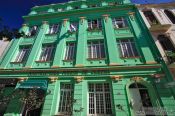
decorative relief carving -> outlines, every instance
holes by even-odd
[[[116,76],[111,76],[111,79],[114,81],[118,81],[122,79],[124,77],[121,75],[114,75]]]
[[[79,17],[81,22],[82,25],[86,17]]]
[[[22,82],[28,79],[28,77],[20,77],[19,79],[18,77],[18,82]]]
[[[63,19],[63,25],[66,26],[66,24],[69,19]]]
[[[50,82],[52,83],[57,81],[58,79],[58,77],[49,77]]]
[[[105,17],[104,18],[104,19],[106,23],[109,17],[109,15],[107,14],[105,14],[101,16]]]
[[[135,12],[130,12],[128,13],[132,20],[134,20],[134,18]]]
[[[82,82],[84,78],[81,76],[76,76],[78,77],[74,77],[74,78],[78,84],[79,83]]]
[[[134,77],[132,78],[130,79],[137,82],[138,81],[144,81],[143,77]]]

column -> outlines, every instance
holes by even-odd
[[[79,67],[83,67],[85,63],[87,51],[87,20],[86,22],[85,17],[80,17],[78,35],[77,45],[76,60],[76,65],[74,66]]]
[[[152,54],[155,52],[157,51],[151,51],[151,46],[152,42],[151,44],[150,39],[152,39],[151,36],[147,35],[149,33],[147,29],[145,28],[147,27],[143,27],[141,23],[142,23],[144,22],[140,22],[143,20],[136,20],[135,15],[136,15],[135,12],[130,12],[128,13],[129,15],[129,19],[131,26],[130,28],[132,29],[135,36],[136,43],[139,48],[140,52],[139,52],[142,58],[142,62],[146,62],[148,64],[154,64],[156,63],[154,57],[155,54]],[[140,18],[142,18],[138,16],[138,18],[136,19]]]
[[[56,46],[55,56],[54,57],[53,64],[52,68],[56,68],[60,67],[61,64],[63,59],[65,46],[66,46],[66,39],[65,41],[66,37],[67,35],[68,37],[68,32],[67,32],[69,24],[68,21],[68,19],[63,19],[63,23],[61,27],[60,35],[58,39],[58,43],[57,41]]]
[[[107,50],[108,55],[105,56],[108,57],[109,63],[109,65],[119,65],[119,53],[116,46],[116,40],[113,27],[111,17],[110,19],[109,15],[103,15],[103,17],[104,31],[106,36],[105,38],[105,42],[106,46],[105,46]]]
[[[40,29],[36,38],[35,37],[35,41],[32,47],[32,49],[29,56],[25,66],[25,68],[32,68],[33,64],[35,61],[41,47],[42,47],[42,43],[44,39],[45,35],[46,32],[49,27],[48,22],[47,21],[43,21],[43,24]]]

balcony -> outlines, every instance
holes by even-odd
[[[152,32],[161,32],[159,31],[163,32],[167,32],[171,26],[171,24],[162,24],[164,25],[158,24],[155,24],[151,25],[151,26],[149,30]]]

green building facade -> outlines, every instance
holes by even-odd
[[[33,7],[29,15],[23,17],[25,22],[20,30],[25,36],[12,40],[11,45],[5,56],[1,59],[0,66],[0,115],[9,116],[54,116],[126,116],[171,115],[175,115],[175,90],[171,84],[173,80],[152,39],[150,34],[137,9],[129,0],[80,0],[63,3],[46,5]]]

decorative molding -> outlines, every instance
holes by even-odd
[[[19,79],[18,77],[18,82],[22,82],[28,79],[28,77],[20,77]]]
[[[135,12],[130,12],[128,13],[132,20],[134,20],[134,18]]]
[[[30,69],[32,67],[28,66],[27,67],[23,67],[23,69]]]
[[[58,79],[58,77],[48,77],[51,83],[56,82]]]
[[[165,74],[152,74],[151,76],[155,78],[160,78],[165,77]]]
[[[84,67],[84,65],[82,64],[76,64],[75,67]]]
[[[111,63],[110,62],[109,66],[119,66],[123,64]]]
[[[78,77],[74,77],[74,78],[78,84],[79,83],[82,82],[84,78],[81,76],[76,76]]]
[[[129,80],[132,80],[137,82],[140,81],[144,81],[143,77],[134,77]]]
[[[153,61],[148,61],[150,62],[146,62],[146,64],[157,64],[157,62]]]
[[[114,75],[116,76],[111,76],[111,79],[114,81],[118,81],[122,79],[124,77],[121,75]]]
[[[61,66],[51,66],[51,68],[59,68]]]

